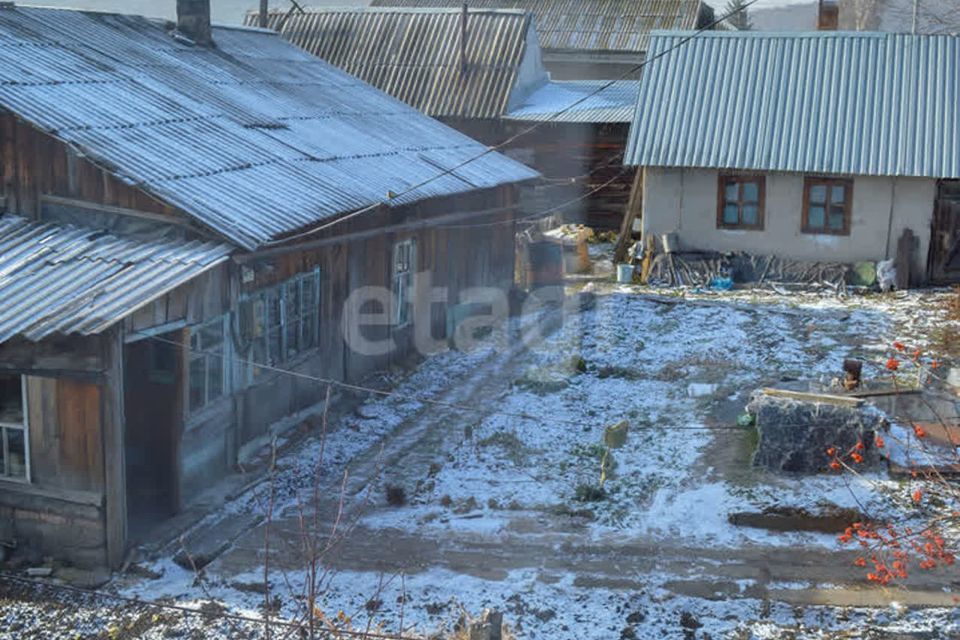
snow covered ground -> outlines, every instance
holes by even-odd
[[[889,479],[886,475],[781,477],[750,467],[753,431],[735,424],[753,389],[786,380],[830,381],[848,356],[868,360],[867,376],[880,376],[894,340],[937,354],[952,347],[957,324],[946,319],[945,291],[839,298],[799,292],[784,295],[769,291],[679,292],[593,282],[579,286],[585,295],[558,331],[528,349],[518,349],[505,330],[474,351],[437,353],[397,383],[395,396],[375,397],[331,428],[327,440],[308,439],[280,460],[274,486],[276,544],[269,581],[279,617],[302,620],[306,572],[289,557],[297,542],[298,505],[310,500],[322,447],[321,482],[333,499],[347,468],[351,489],[344,503],[353,531],[326,559],[317,609],[343,626],[425,634],[453,626],[463,611],[474,616],[486,607],[500,609],[518,638],[827,638],[872,638],[884,633],[960,634],[954,599],[956,574],[941,572],[916,577],[903,592],[869,588],[834,534],[800,531],[778,532],[730,524],[729,515],[775,507],[807,510],[859,509],[875,519],[895,519],[911,509],[909,493],[922,482]],[[122,577],[112,587],[126,596],[198,606],[212,600],[236,613],[255,618],[263,614],[262,526],[209,566],[201,579],[164,557],[143,564],[155,578]],[[598,494],[606,428],[625,420],[629,427],[625,444],[607,455],[603,493]],[[264,485],[224,507],[224,512],[257,512],[264,509]],[[388,505],[382,488],[388,483],[404,489],[404,505]],[[424,401],[458,404],[460,409]]]

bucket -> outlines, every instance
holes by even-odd
[[[634,266],[631,264],[617,264],[617,282],[621,284],[628,284],[632,283],[634,271]]]

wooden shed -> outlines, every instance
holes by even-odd
[[[0,9],[0,48],[12,63],[0,68],[0,149],[4,213],[0,218],[0,493],[0,542],[37,550],[83,566],[116,566],[139,536],[188,504],[272,434],[271,425],[324,399],[324,380],[354,381],[416,353],[421,333],[442,347],[462,289],[479,286],[512,286],[518,184],[537,178],[535,171],[496,153],[265,31],[215,27],[182,12],[204,3],[184,2],[178,31],[137,16],[12,7]],[[376,327],[364,326],[350,295],[367,286],[387,292]],[[433,285],[447,287],[449,303],[423,306],[418,273],[431,273]],[[357,335],[390,348],[373,351],[355,347]]]

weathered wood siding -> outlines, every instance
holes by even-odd
[[[235,467],[242,450],[266,441],[271,425],[322,400],[327,387],[312,378],[354,381],[414,357],[413,338],[417,326],[364,329],[395,341],[396,349],[382,356],[364,356],[346,347],[344,333],[355,329],[355,318],[344,319],[344,308],[351,291],[364,286],[391,288],[393,243],[410,238],[416,240],[416,270],[431,272],[434,286],[447,288],[448,303],[435,305],[426,319],[434,339],[447,339],[448,321],[463,289],[491,285],[507,291],[513,283],[517,187],[504,187],[369,212],[321,233],[296,240],[294,248],[279,248],[242,256],[207,273],[140,310],[101,337],[53,337],[36,343],[16,339],[0,345],[0,371],[27,374],[32,484],[0,482],[0,522],[11,522],[16,540],[81,566],[120,564],[126,543],[125,414],[125,342],[175,335],[171,348],[180,349],[182,397],[188,397],[189,328],[236,311],[243,295],[320,268],[320,326],[318,347],[279,366],[307,377],[267,371],[251,380],[244,361],[250,354],[235,352],[233,322],[228,333],[232,391],[193,413],[184,401],[174,422],[176,487],[174,499],[181,506]],[[49,215],[72,216],[76,221],[134,227],[167,221],[191,234],[204,233],[181,213],[113,177],[51,137],[38,132],[8,114],[0,113],[0,185],[7,209],[37,220]]]
[[[636,168],[623,166],[623,159],[629,128],[629,124],[548,123],[512,142],[503,149],[503,153],[540,171],[545,178],[543,184],[526,186],[523,191],[523,215],[529,216],[565,205],[553,214],[560,222],[585,224],[598,229],[618,230],[626,209]],[[535,123],[519,122],[444,119],[445,123],[488,145],[498,145],[530,127]]]
[[[27,424],[30,446],[31,483],[0,482],[0,520],[12,523],[13,536],[18,543],[30,546],[45,554],[67,559],[80,566],[96,566],[108,563],[108,518],[107,513],[108,465],[104,457],[103,426],[109,410],[105,404],[105,391],[110,383],[104,373],[109,358],[105,337],[61,338],[34,344],[23,341],[11,341],[0,346],[0,370],[26,376]]]
[[[61,142],[29,125],[8,112],[1,112],[0,117],[0,168],[3,176],[0,180],[8,209],[35,219],[40,217],[42,195],[58,196],[135,210],[168,218],[172,221],[185,219],[172,207],[168,206],[137,188],[121,182],[86,158],[82,158]]]

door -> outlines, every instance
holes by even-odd
[[[182,349],[176,345],[183,339],[180,331],[138,341],[125,345],[125,447],[128,521],[131,539],[137,540],[153,526],[172,515],[178,508],[178,482],[177,445],[179,441],[182,407]]]
[[[944,180],[939,183],[932,224],[928,266],[929,280],[936,283],[960,282],[960,180]]]

